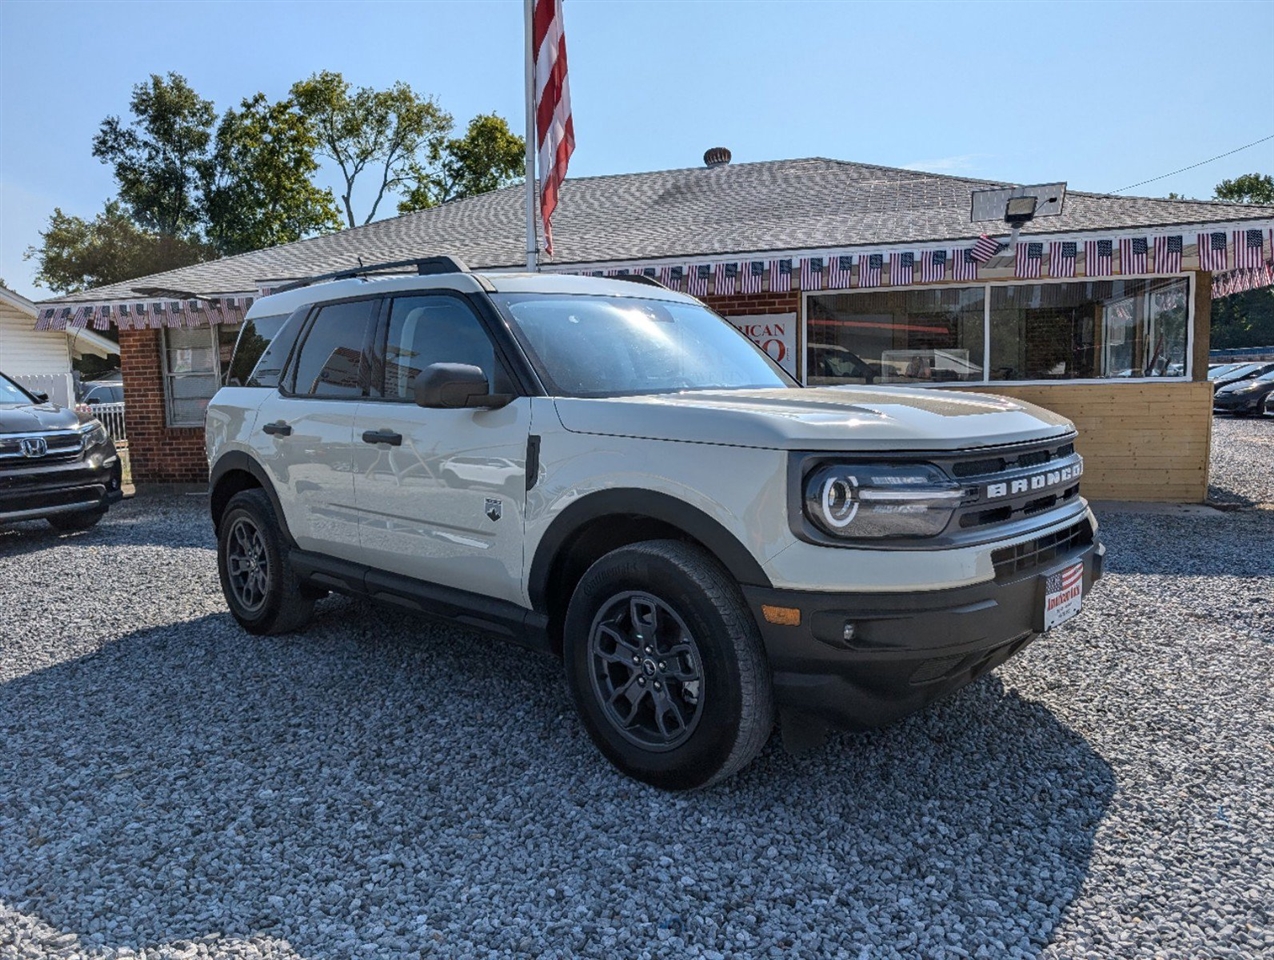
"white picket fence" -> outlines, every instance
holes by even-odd
[[[114,441],[119,442],[127,439],[124,410],[126,405],[122,402],[117,403],[102,403],[89,405],[80,409],[87,409],[94,416],[101,421]]]

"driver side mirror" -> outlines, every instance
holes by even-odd
[[[437,363],[427,366],[413,381],[413,391],[415,403],[422,408],[483,408],[494,409],[507,405],[514,398],[509,394],[494,394],[490,392],[490,386],[482,369],[474,365],[450,363]]]
[[[40,403],[47,403],[49,399],[49,395],[44,392],[33,392],[33,397]]]

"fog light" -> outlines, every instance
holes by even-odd
[[[799,608],[792,608],[769,605],[762,605],[762,613],[767,622],[778,625],[799,626],[801,621],[801,613]]]

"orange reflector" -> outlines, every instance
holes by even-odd
[[[797,608],[793,608],[768,605],[762,605],[762,613],[767,622],[778,625],[797,626],[801,621],[801,611]]]

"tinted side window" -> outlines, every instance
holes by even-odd
[[[279,331],[287,317],[283,315],[260,317],[246,320],[239,331],[230,361],[226,368],[225,384],[233,386],[244,385],[256,367],[263,354]]]
[[[482,369],[491,385],[496,383],[496,366],[492,344],[480,321],[468,304],[456,298],[444,295],[401,297],[391,301],[385,364],[385,398],[411,400],[413,379],[426,367],[435,363],[456,363],[473,365]]]
[[[373,315],[375,300],[327,305],[319,310],[301,347],[295,366],[294,391],[297,395],[342,398],[361,396],[367,361],[364,351],[366,334]]]

